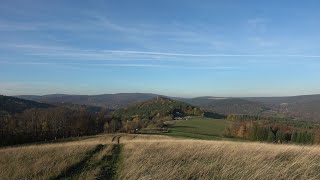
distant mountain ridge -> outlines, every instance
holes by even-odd
[[[243,114],[258,115],[262,114],[276,116],[288,116],[305,120],[320,121],[320,95],[314,95],[290,96],[286,97],[237,97],[239,98],[231,97],[215,97],[209,96],[190,98],[168,97],[176,100],[192,104],[193,105],[198,106],[205,110],[221,114]],[[111,109],[123,108],[133,104],[149,100],[161,95],[149,93],[121,93],[117,94],[87,95],[68,95],[60,94],[40,96],[17,96],[26,99],[50,104],[55,103],[67,103],[105,107]]]
[[[262,112],[270,109],[271,108],[259,102],[255,102],[239,98],[229,98],[207,97],[196,97],[198,98],[186,99],[180,99],[183,101],[200,107],[205,110],[210,111],[217,113],[226,115],[231,114],[242,114],[253,115],[257,115]]]
[[[20,98],[36,101],[41,102],[53,104],[62,103],[77,104],[81,105],[98,106],[107,108],[111,109],[115,109],[125,107],[131,104],[144,101],[159,96],[159,95],[148,93],[120,93],[116,94],[112,94],[90,95],[73,95],[59,94],[55,94],[40,96],[27,95],[17,96]]]
[[[292,96],[274,97],[246,97],[242,99],[244,99],[252,101],[261,102],[267,104],[273,104],[290,103],[305,103],[317,101],[320,101],[320,94],[316,94],[312,95],[308,95]]]
[[[275,111],[284,116],[286,116],[295,117],[300,119],[307,120],[320,121],[320,95],[316,94],[317,95],[303,95],[299,96],[283,97],[273,97],[267,98],[269,97],[251,98],[245,98],[248,100],[259,102],[266,104],[271,107]]]
[[[0,95],[0,111],[11,114],[14,113],[18,113],[22,112],[27,109],[36,108],[46,108],[53,107],[53,105],[46,104],[24,99],[19,98],[15,97],[7,96]]]

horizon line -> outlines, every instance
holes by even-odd
[[[55,95],[74,96],[91,96],[110,95],[129,94],[147,94],[151,95],[162,96],[172,98],[186,98],[188,99],[205,97],[212,98],[275,98],[288,97],[292,97],[307,96],[320,95],[320,93],[310,94],[304,94],[290,95],[286,95],[266,96],[214,96],[206,95],[200,96],[188,97],[172,96],[159,94],[155,93],[141,92],[119,92],[117,93],[111,93],[85,94],[80,94],[62,93],[52,93],[40,95],[30,94],[24,94],[10,95],[0,94],[0,95],[17,97],[22,96],[46,96]]]

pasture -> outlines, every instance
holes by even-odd
[[[223,137],[223,133],[225,129],[228,124],[228,121],[224,119],[217,119],[200,117],[196,117],[186,120],[178,120],[167,122],[168,124],[168,129],[169,127],[168,133],[165,134],[167,135],[177,137],[191,138],[196,139],[204,139],[211,140],[226,139]]]

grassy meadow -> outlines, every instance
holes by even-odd
[[[199,117],[195,117],[197,118],[193,118],[186,120],[179,120],[171,121],[172,123],[169,122],[169,129],[168,133],[165,134],[167,135],[177,137],[193,138],[198,139],[222,139],[222,136],[226,126],[228,125],[228,121],[224,119],[218,119]]]
[[[157,140],[143,141],[125,144],[123,152],[124,160],[122,169],[120,173],[120,179],[245,179],[320,179],[320,146],[306,146],[282,145],[245,142],[214,141],[196,140],[183,140],[171,139],[161,141]]]
[[[52,144],[34,145],[0,149],[0,179],[48,179],[64,172],[70,165],[79,163],[85,157],[87,153],[92,151],[96,148],[96,144],[90,144],[66,143],[64,144]]]
[[[303,146],[279,144],[271,144],[251,142],[239,142],[185,139],[171,137],[158,135],[134,135],[118,134],[116,135],[102,135],[92,138],[69,142],[21,146],[17,147],[8,147],[0,149],[0,179],[102,179],[107,177],[111,179],[229,179],[320,179],[320,146]],[[120,136],[120,146],[115,143]]]
[[[165,122],[164,124],[166,124],[168,128],[168,130],[164,130],[164,131],[158,128],[144,128],[139,130],[138,132],[142,134],[150,134],[165,135],[173,137],[193,139],[216,140],[230,140],[234,141],[239,139],[231,138],[227,138],[223,136],[224,131],[227,126],[229,125],[229,121],[225,119],[217,119],[202,117],[193,117],[193,118],[186,120],[174,120]]]

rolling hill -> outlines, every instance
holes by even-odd
[[[191,104],[196,105],[204,109],[204,110],[213,112],[226,115],[231,114],[240,114],[257,115],[261,113],[270,109],[269,107],[264,104],[239,98],[228,98],[206,97],[196,97],[198,98],[186,99],[181,99],[182,101],[187,102]]]
[[[17,96],[20,98],[41,102],[53,104],[58,104],[56,103],[65,104],[63,103],[75,104],[104,107],[110,109],[115,109],[125,107],[131,104],[144,101],[159,96],[155,94],[145,93],[120,93],[118,94],[113,94],[91,95],[73,95],[59,94],[55,94],[40,96],[27,95]]]
[[[185,116],[190,115],[195,116],[199,116],[203,115],[203,111],[199,108],[187,103],[174,100],[169,98],[158,96],[158,97],[139,103],[130,106],[126,108],[122,108],[117,110],[113,113],[115,117],[119,117],[121,119],[126,119],[128,120],[133,118],[146,119],[152,120],[160,118],[166,118],[171,119],[177,116]]]
[[[27,109],[36,108],[48,108],[54,106],[48,104],[36,102],[35,101],[27,100],[9,96],[6,96],[0,95],[0,111],[12,114],[13,113],[19,113]]]
[[[229,98],[205,96],[204,97],[188,98],[170,97],[170,98],[197,106],[207,111],[222,114],[240,114],[259,115],[261,114],[271,116],[278,116],[287,117],[287,116],[303,120],[320,121],[320,95],[306,95],[302,96],[274,97],[249,97]],[[111,109],[115,109],[127,107],[130,105],[149,100],[158,96],[157,94],[145,93],[121,93],[117,94],[89,95],[67,95],[59,94],[40,96],[19,96],[17,97],[45,103],[56,104],[67,104],[65,103],[104,107]]]
[[[304,95],[302,96],[274,97],[255,97],[233,98],[202,97],[187,99],[181,99],[181,101],[187,102],[191,104],[199,106],[205,110],[210,111],[217,113],[224,114],[236,114],[259,115],[275,116],[297,118],[295,119],[310,121],[320,121],[320,95]]]
[[[320,95],[304,95],[302,96],[280,97],[267,97],[249,98],[245,98],[248,100],[265,104],[270,107],[280,115],[283,116],[287,116],[296,118],[309,121],[320,121]]]
[[[317,101],[315,102],[320,102],[320,94],[317,94],[313,95],[309,95],[293,96],[275,97],[250,97],[242,98],[251,101],[259,102],[267,104],[275,104],[288,103],[292,104],[293,103],[309,103]]]

